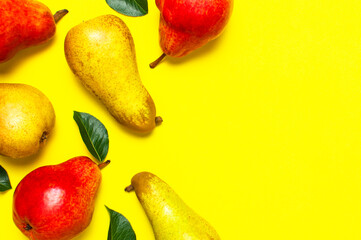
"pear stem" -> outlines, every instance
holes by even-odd
[[[108,164],[109,166],[110,160],[108,160],[99,164],[98,165],[99,168],[102,169],[106,167]]]
[[[130,192],[134,190],[134,186],[133,185],[129,185],[129,186],[125,188],[126,193],[127,192]]]
[[[162,117],[158,116],[155,118],[155,122],[156,126],[160,125],[163,121]]]
[[[149,64],[150,68],[152,68],[152,69],[156,67],[166,56],[166,55],[164,52],[160,57],[153,62]]]
[[[64,9],[58,11],[53,15],[55,23],[59,23],[57,22],[64,17],[68,12],[68,10]]]

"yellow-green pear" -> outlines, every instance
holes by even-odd
[[[55,124],[55,113],[52,105],[48,98],[39,90],[34,87],[25,84],[5,83],[0,83],[0,154],[6,156],[13,158],[21,158],[30,156],[38,152],[45,143]]]
[[[131,34],[125,23],[119,18],[113,15],[103,15],[79,24],[71,29],[68,33],[65,40],[65,55],[69,66],[73,72],[85,87],[102,102],[117,121],[133,130],[140,132],[150,132],[162,118],[156,117],[156,112],[155,105],[150,95],[142,83],[138,70],[136,59],[134,42]]]
[[[154,174],[147,172],[141,172],[132,177],[131,185],[124,189],[128,192],[134,190],[138,198],[144,209],[146,214],[152,225],[155,237],[156,240],[221,240],[215,229],[205,220],[196,213],[187,205],[183,201],[170,186]]]

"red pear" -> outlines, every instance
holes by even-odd
[[[13,219],[17,227],[31,240],[67,240],[71,239],[86,228],[91,221],[95,203],[95,197],[101,181],[101,173],[100,168],[104,167],[109,161],[98,165],[87,157],[75,157],[61,164],[45,166],[36,169],[24,177],[18,185],[14,193],[13,204]]]
[[[56,22],[60,20],[68,11],[64,9],[59,11],[53,16],[49,8],[42,3],[34,0],[0,0],[0,63],[8,60],[14,56],[19,50],[32,46],[41,44],[52,38],[56,30]]]
[[[150,67],[153,68],[167,55],[174,57],[182,57],[201,47],[210,41],[216,38],[221,34],[229,19],[233,8],[233,0],[160,0],[156,0],[156,4],[160,12],[160,20],[159,27],[160,43],[163,53],[156,61],[150,64]]]

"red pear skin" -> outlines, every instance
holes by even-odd
[[[0,63],[4,62],[12,58],[19,50],[44,43],[53,37],[56,31],[56,24],[53,15],[48,7],[42,3],[34,0],[0,0]],[[66,11],[64,15],[68,12]]]
[[[182,57],[199,48],[217,37],[221,34],[229,19],[233,8],[233,0],[160,0],[156,0],[156,4],[160,12],[160,22],[159,26],[160,44],[164,54],[174,57]]]
[[[91,221],[95,203],[95,197],[101,181],[101,175],[100,166],[87,157],[79,156],[58,165],[51,165],[38,168],[31,172],[22,179],[15,190],[13,200],[13,219],[17,227],[31,240],[67,240],[71,239],[85,229]]]

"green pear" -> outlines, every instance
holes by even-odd
[[[23,84],[0,83],[0,154],[13,158],[21,158],[30,156],[38,152],[44,145],[55,124],[55,113],[52,105],[48,98],[39,90],[31,86]]]
[[[215,229],[205,220],[196,213],[187,205],[183,201],[171,187],[154,174],[147,172],[141,172],[132,177],[131,185],[124,189],[128,192],[134,190],[138,198],[144,209],[146,214],[152,225],[156,240],[221,240]]]
[[[138,70],[136,61],[135,48],[132,36],[126,24],[119,18],[113,15],[104,15],[84,22],[72,28],[68,33],[65,40],[65,55],[69,66],[73,72],[85,87],[102,102],[118,122],[131,129],[140,132],[149,132],[162,120],[156,114],[155,105],[150,95],[142,83]]]

